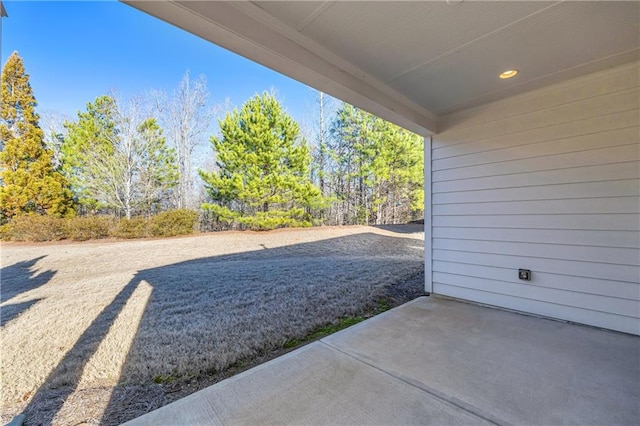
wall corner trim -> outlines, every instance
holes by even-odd
[[[428,136],[424,138],[424,260],[425,282],[425,292],[431,294],[433,291],[433,283],[432,264],[433,260],[432,251],[432,137]]]

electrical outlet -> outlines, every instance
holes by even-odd
[[[518,274],[518,276],[520,280],[531,281],[531,271],[527,269],[519,269]]]

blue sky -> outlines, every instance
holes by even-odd
[[[228,98],[233,106],[239,106],[255,93],[275,88],[285,108],[302,126],[313,121],[312,115],[315,93],[311,88],[121,3],[114,1],[79,1],[67,2],[45,1],[3,1],[9,16],[2,21],[2,64],[15,49],[23,58],[40,111],[54,111],[74,118],[78,110],[83,110],[87,102],[116,88],[122,96],[141,94],[151,89],[161,89],[170,93],[178,84],[186,70],[190,70],[192,77],[202,74],[206,75],[212,104],[221,104]]]

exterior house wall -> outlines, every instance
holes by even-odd
[[[639,122],[640,112],[639,63],[632,63],[444,117],[439,135],[433,136],[431,145],[432,237],[432,288],[435,293],[640,335],[640,135]],[[533,280],[529,282],[518,280],[518,268],[532,269]]]

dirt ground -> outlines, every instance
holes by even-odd
[[[23,411],[29,424],[119,424],[290,350],[287,342],[303,338],[318,328],[351,316],[368,316],[423,294],[423,236],[421,224],[373,227],[331,227],[254,232],[224,232],[177,238],[152,240],[30,244],[3,243],[1,247],[0,308],[2,423]]]

